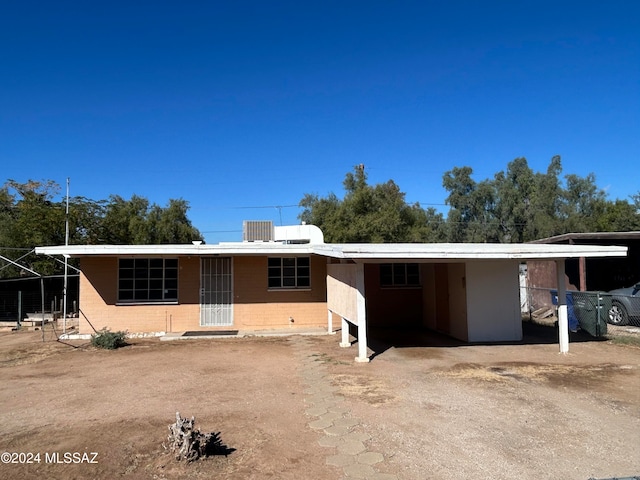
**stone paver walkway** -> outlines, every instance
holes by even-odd
[[[348,408],[342,398],[336,395],[337,388],[331,385],[326,367],[315,352],[310,351],[311,345],[307,338],[295,335],[289,338],[300,361],[300,374],[305,385],[306,401],[308,407],[305,411],[310,418],[309,425],[312,429],[318,430],[322,435],[318,442],[320,446],[333,449],[332,453],[327,455],[326,463],[343,469],[344,479],[385,480],[398,480],[395,475],[380,472],[375,468],[385,460],[381,453],[368,450],[366,443],[371,437],[357,428],[360,424],[360,420],[351,416]]]

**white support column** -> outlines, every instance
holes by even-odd
[[[349,340],[349,324],[347,320],[343,317],[340,318],[342,318],[341,323],[341,338],[340,347],[346,348],[351,346],[351,344]]]
[[[565,354],[569,352],[569,331],[567,305],[566,297],[565,274],[565,259],[555,260],[557,274],[558,308],[559,348],[560,346],[560,353]]]
[[[358,357],[355,358],[355,361],[364,363],[369,362],[367,340],[367,328],[366,313],[365,290],[364,264],[359,262],[356,266],[357,312],[358,342]]]
[[[327,333],[329,334],[333,334],[333,326],[332,322],[333,318],[333,312],[330,310],[328,310],[328,316],[327,321],[328,319],[327,328]]]

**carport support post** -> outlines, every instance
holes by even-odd
[[[367,328],[366,313],[365,290],[364,263],[356,263],[356,302],[358,337],[358,355],[355,359],[356,362],[361,362],[365,363],[370,361],[367,354]]]
[[[349,340],[349,325],[347,320],[343,317],[341,317],[341,338],[340,347],[347,348],[351,346],[351,344]]]
[[[565,354],[569,352],[569,336],[568,319],[566,295],[565,274],[565,259],[556,260],[558,301],[558,315],[559,341],[560,353]]]

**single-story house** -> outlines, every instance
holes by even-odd
[[[358,330],[358,361],[367,361],[367,326],[396,328],[425,327],[467,342],[516,341],[522,340],[519,292],[519,263],[531,259],[554,260],[558,266],[558,278],[564,280],[564,261],[568,258],[625,256],[627,247],[587,245],[503,244],[325,244],[320,229],[310,225],[279,227],[245,222],[244,241],[211,245],[199,243],[175,245],[82,245],[38,247],[36,253],[80,258],[80,333],[91,333],[104,327],[132,332],[167,332],[233,330],[248,331],[321,327],[332,332],[339,321],[342,333],[341,346],[348,346],[349,324]],[[568,351],[564,289],[560,286],[560,350]]]

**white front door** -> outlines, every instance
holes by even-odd
[[[232,259],[228,257],[217,257],[213,258],[202,258],[201,263],[200,313],[200,326],[229,326],[233,325],[233,293],[232,288],[233,284],[232,271]]]

